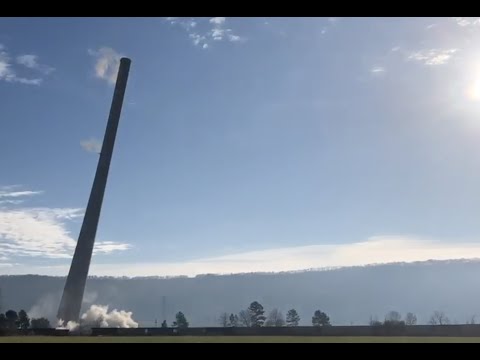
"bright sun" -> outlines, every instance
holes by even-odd
[[[467,96],[470,100],[479,101],[480,99],[480,71],[478,71],[467,89]]]

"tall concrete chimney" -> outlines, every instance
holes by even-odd
[[[63,320],[65,324],[69,321],[73,321],[78,322],[80,314],[83,297],[94,245],[108,174],[117,130],[127,83],[131,60],[127,58],[121,58],[120,64],[108,120],[102,147],[93,184],[77,243],[58,312],[57,318]]]

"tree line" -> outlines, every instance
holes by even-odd
[[[0,330],[12,330],[10,331],[19,330],[34,329],[47,328],[51,328],[49,320],[45,318],[34,318],[30,319],[26,311],[22,309],[18,313],[13,310],[9,310],[4,313],[0,313]]]
[[[293,308],[287,311],[286,318],[279,309],[275,308],[270,311],[266,317],[265,314],[265,308],[257,301],[253,301],[247,309],[241,311],[237,314],[222,313],[218,320],[219,324],[224,327],[280,327],[285,326],[294,327],[299,325],[300,321],[300,317],[297,311]],[[317,309],[312,316],[312,326],[327,326],[331,325],[329,316],[325,313]]]
[[[399,312],[395,311],[391,311],[386,314],[383,322],[379,321],[376,318],[370,317],[369,326],[408,326],[417,325],[417,318],[415,314],[408,312],[403,319]],[[434,311],[430,318],[429,317],[428,325],[447,325],[451,324],[451,322],[447,315],[442,311]],[[466,324],[475,324],[475,314],[470,319],[466,321]]]
[[[288,311],[285,318],[281,311],[276,308],[272,309],[266,317],[264,308],[259,302],[253,301],[246,310],[242,310],[237,314],[223,312],[218,319],[219,325],[223,327],[280,327],[284,326],[293,327],[299,326],[300,321],[300,317],[297,311],[293,308]],[[4,313],[0,313],[0,330],[8,330],[13,331],[18,330],[52,328],[48,319],[43,317],[30,319],[26,311],[22,309],[18,313],[13,310],[9,310]],[[370,317],[369,326],[410,326],[417,325],[417,316],[409,311],[403,319],[398,311],[390,311],[385,316],[383,322],[374,317]],[[329,326],[331,325],[329,316],[324,312],[316,310],[311,319],[312,326]],[[434,311],[428,322],[429,325],[446,325],[451,324],[450,320],[446,314],[442,311]],[[189,323],[184,313],[180,311],[175,315],[175,321],[172,322],[171,327],[176,328],[189,328]],[[465,324],[475,324],[475,315]],[[161,324],[162,329],[169,327],[165,320]]]
[[[300,321],[300,317],[298,313],[295,309],[289,309],[285,318],[281,311],[276,308],[272,309],[265,317],[265,308],[257,301],[253,301],[246,310],[242,310],[237,314],[224,312],[219,315],[218,322],[221,327],[283,327],[281,326],[294,327],[299,326]],[[387,326],[391,327],[398,326],[410,326],[417,325],[417,316],[411,312],[406,313],[404,319],[398,311],[391,311],[386,314],[383,322],[374,317],[370,317],[369,326]],[[316,310],[311,319],[312,326],[329,326],[331,325],[329,316],[320,310]],[[428,322],[429,325],[448,325],[452,323],[443,311],[434,311]],[[190,326],[185,316],[181,311],[176,314],[176,321],[172,322],[172,327],[185,328]],[[475,315],[465,323],[468,324],[475,324]],[[161,327],[168,327],[165,320]]]
[[[265,308],[257,301],[255,301],[250,304],[248,308],[239,312],[237,315],[233,313],[229,314],[225,312],[220,315],[218,319],[219,324],[223,327],[280,327],[285,326],[294,327],[299,325],[300,317],[295,309],[290,309],[287,313],[286,317],[284,317],[281,311],[276,308],[272,309],[265,317]],[[330,319],[328,315],[320,310],[316,310],[313,315],[312,320],[312,326],[330,326]],[[181,311],[176,314],[175,318],[176,320],[172,323],[172,327],[179,328],[186,328],[190,325],[184,314]],[[160,327],[169,327],[164,319]]]

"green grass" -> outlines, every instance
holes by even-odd
[[[51,336],[11,336],[6,337],[0,337],[0,343],[68,343],[72,342],[79,343],[256,343],[293,343],[297,342],[304,343],[403,343],[480,343],[480,337],[327,337],[311,336],[307,337],[295,336],[187,336],[138,336],[133,337],[111,336],[90,337],[86,336],[67,336],[63,337]]]

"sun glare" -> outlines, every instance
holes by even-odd
[[[474,101],[480,101],[480,66],[476,65],[476,70],[472,74],[471,80],[469,81],[468,86],[466,90],[466,94],[468,99]]]

